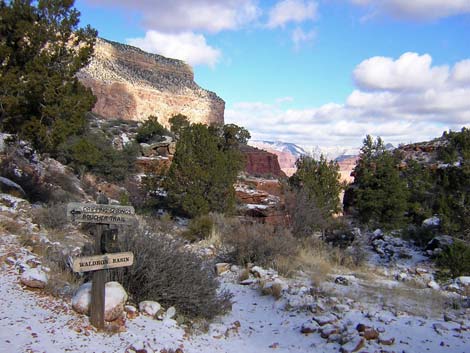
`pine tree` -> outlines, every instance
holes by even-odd
[[[18,133],[23,138],[30,140],[39,151],[56,152],[56,147],[72,135],[82,133],[88,125],[84,114],[93,107],[96,99],[89,90],[82,85],[75,76],[78,71],[87,64],[92,53],[97,32],[89,27],[78,29],[79,13],[73,6],[74,0],[16,0],[8,1],[0,0],[0,123],[3,131]]]
[[[171,207],[191,217],[202,215],[212,211],[221,212],[231,212],[235,205],[235,193],[233,185],[242,166],[242,157],[236,148],[226,148],[223,140],[204,124],[194,124],[180,131],[181,135],[176,146],[176,151],[168,174],[163,185],[168,193],[168,199]]]
[[[289,183],[295,194],[295,205],[292,213],[294,232],[297,236],[307,236],[312,234],[312,232],[318,230],[325,231],[331,223],[333,214],[337,213],[341,211],[341,206],[339,196],[344,187],[340,181],[339,167],[337,163],[333,161],[329,161],[321,154],[319,161],[310,156],[301,156],[296,163],[297,169],[296,173],[289,179]]]
[[[389,151],[385,150],[383,142],[379,137],[375,142],[369,134],[364,140],[361,150],[360,157],[355,169],[355,180],[354,185],[355,189],[354,204],[360,219],[364,223],[372,223],[373,225],[388,228],[392,228],[401,226],[405,220],[405,214],[407,209],[408,191],[406,181],[401,178],[399,168],[400,158]]]

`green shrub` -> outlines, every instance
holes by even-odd
[[[88,171],[99,175],[110,181],[122,181],[135,170],[135,161],[138,151],[138,147],[135,143],[127,145],[121,150],[114,149],[111,142],[104,135],[97,133],[90,133],[81,137],[74,137],[69,139],[66,144],[59,145],[59,157],[62,162],[70,165],[78,172]]]
[[[194,254],[183,249],[182,244],[176,240],[166,236],[152,234],[143,229],[137,229],[134,234],[119,235],[119,251],[132,251],[135,257],[133,266],[109,272],[111,279],[119,281],[125,287],[131,298],[136,304],[144,300],[156,300],[165,307],[175,306],[178,312],[186,316],[210,319],[228,310],[231,306],[230,300],[231,296],[230,292],[223,291],[218,293],[218,282],[212,266],[206,264]]]
[[[465,275],[470,275],[470,246],[462,241],[457,240],[453,244],[446,248],[442,252],[437,259],[437,265],[444,271],[449,274],[453,278]]]
[[[162,141],[162,136],[167,135],[172,135],[163,125],[158,122],[158,118],[154,116],[149,116],[148,120],[145,121],[138,129],[136,137],[136,141],[140,143],[144,143],[148,142],[152,140],[157,141]]]

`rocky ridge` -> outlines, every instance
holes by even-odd
[[[95,47],[94,55],[88,66],[80,71],[77,76],[84,85],[91,88],[97,99],[93,112],[109,119],[144,120],[150,115],[156,115],[162,124],[168,125],[168,119],[177,114],[184,114],[194,123],[223,123],[225,102],[214,93],[199,87],[194,81],[194,75],[191,67],[182,61],[168,58],[159,55],[147,53],[135,47],[98,38]]]

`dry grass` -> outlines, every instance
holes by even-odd
[[[2,219],[0,223],[0,232],[3,233],[7,233],[22,236],[27,233],[26,232],[24,225],[20,223],[13,219]]]
[[[413,281],[408,282],[402,282],[395,286],[389,286],[375,282],[370,282],[366,284],[362,284],[360,288],[347,294],[349,298],[365,303],[380,304],[393,311],[397,311],[406,312],[410,314],[425,317],[436,317],[441,315],[450,305],[447,298],[441,292],[427,288],[423,288],[423,285]]]
[[[56,297],[62,297],[71,298],[73,294],[79,287],[83,282],[83,278],[76,274],[72,272],[72,270],[57,263],[46,259],[46,264],[50,269],[48,282],[45,288],[45,291]]]

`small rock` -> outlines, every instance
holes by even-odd
[[[48,281],[48,277],[45,271],[39,267],[35,267],[37,268],[30,268],[25,270],[22,274],[20,279],[21,283],[31,288],[37,288],[42,289],[46,286]]]
[[[337,276],[335,279],[335,283],[338,284],[342,285],[347,286],[350,284],[347,278],[343,276]]]
[[[448,331],[449,329],[447,327],[440,323],[434,323],[433,325],[433,329],[437,332],[435,333],[442,334],[443,331]]]
[[[328,324],[321,328],[320,329],[320,334],[322,338],[327,339],[328,339],[330,335],[336,334],[340,332],[340,329],[336,326],[329,324]]]
[[[301,333],[305,334],[309,335],[308,334],[316,332],[318,330],[319,326],[316,322],[309,321],[305,323],[303,323],[301,329]]]
[[[340,348],[340,353],[353,353],[358,351],[363,348],[365,344],[365,340],[362,338],[358,337],[358,338],[352,340],[344,345]]]
[[[161,306],[158,302],[154,301],[143,301],[139,303],[139,311],[145,314],[153,317],[160,311],[161,307]]]
[[[379,333],[377,330],[373,329],[366,329],[362,334],[363,337],[367,340],[374,340],[378,338],[380,334]]]
[[[217,263],[215,266],[216,272],[219,276],[226,272],[230,271],[230,264],[228,263]]]
[[[258,266],[253,266],[250,271],[256,277],[261,278],[266,276],[267,272],[267,271],[262,268]]]
[[[428,287],[435,290],[439,290],[440,288],[439,284],[433,280],[427,283],[427,287]]]
[[[393,338],[379,338],[378,343],[379,341],[379,344],[383,345],[387,345],[389,346],[394,344],[395,340],[395,338],[391,337]]]
[[[323,326],[327,324],[331,324],[336,322],[338,319],[335,315],[331,314],[325,314],[327,315],[319,316],[314,316],[313,319],[315,321],[321,326]]]
[[[174,306],[172,306],[168,308],[164,316],[164,319],[172,319],[174,318],[176,314],[176,310]]]
[[[365,325],[366,324],[359,324],[356,326],[356,330],[361,333],[362,331],[363,333],[366,329],[370,329],[370,327]]]
[[[124,305],[124,310],[126,313],[128,319],[134,319],[138,317],[139,315],[139,313],[136,307],[135,306],[127,305],[125,307]]]

